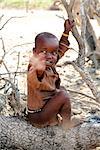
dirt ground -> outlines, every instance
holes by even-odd
[[[23,95],[27,95],[26,74],[27,73],[22,73],[27,71],[27,67],[28,61],[32,53],[31,52],[34,45],[34,39],[37,34],[45,31],[50,32],[56,35],[59,39],[63,31],[63,26],[64,20],[58,17],[59,16],[63,16],[67,19],[67,16],[65,12],[59,11],[52,11],[36,10],[32,10],[27,13],[23,10],[17,10],[13,9],[9,10],[6,9],[2,10],[4,9],[0,10],[0,17],[3,13],[4,15],[0,23],[0,27],[1,26],[5,23],[5,21],[11,17],[17,17],[11,19],[0,32],[0,36],[3,38],[5,46],[5,50],[7,53],[4,60],[7,67],[10,72],[22,72],[16,76],[16,82],[20,91],[21,95],[21,99],[23,102],[23,98],[25,103],[26,97],[23,97]],[[75,91],[84,93],[88,95],[93,96],[90,90],[84,82],[78,72],[74,70],[74,68],[70,65],[66,66],[63,66],[57,67],[57,69],[60,75],[61,79],[61,84],[67,88],[65,89],[70,89]],[[100,116],[100,104],[97,103],[91,99],[83,95],[71,92],[69,92],[71,98],[72,104],[72,108],[74,113],[78,113],[87,116],[92,113],[98,113]],[[76,41],[72,35],[73,34],[70,34],[69,39],[70,43],[70,47],[74,48],[77,51],[70,50],[66,53],[59,63],[60,65],[64,62],[68,60],[72,61],[76,59],[78,55],[78,46]],[[97,70],[97,74],[93,73],[91,75],[99,91],[100,91],[100,70]],[[92,22],[94,27],[96,26],[95,30],[97,38],[98,36],[99,38],[100,32],[99,27],[95,19]],[[3,65],[0,68],[0,73],[5,74],[7,71]],[[1,40],[0,42],[0,57],[2,57],[3,53]],[[11,78],[13,78],[15,74],[11,74]],[[7,75],[2,75],[2,77],[9,76]],[[88,69],[92,70],[90,68],[88,65]]]

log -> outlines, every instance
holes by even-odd
[[[56,150],[88,150],[97,146],[100,146],[100,122],[98,123],[90,122],[86,122],[81,125],[71,129],[65,132],[62,128],[58,126],[42,128],[41,129],[34,127],[21,118],[15,117],[0,116],[0,149],[7,150],[31,150],[51,150],[49,149]]]

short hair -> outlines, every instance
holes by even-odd
[[[41,39],[41,42],[43,42],[42,39],[43,37],[43,40],[50,39],[50,38],[54,38],[58,40],[58,39],[54,34],[47,32],[41,32],[43,33],[39,33],[35,38],[35,46],[36,48]]]

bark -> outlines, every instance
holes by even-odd
[[[81,10],[82,26],[82,35],[84,36],[82,36],[84,40],[85,46],[86,47],[88,52],[87,55],[93,62],[95,66],[95,70],[99,67],[98,62],[98,61],[100,58],[100,49],[98,44],[97,43],[97,39],[94,31],[92,25],[91,25],[89,16],[87,10],[88,8],[87,7],[91,6],[91,1],[87,0],[84,0],[81,4]],[[88,4],[90,6],[87,6],[87,2]]]
[[[6,96],[5,96],[2,94],[0,94],[0,112],[3,110],[6,105]]]
[[[13,150],[11,149],[18,150],[51,150],[49,149],[56,150],[88,150],[94,147],[99,146],[100,146],[100,121],[99,123],[95,123],[91,122],[83,123],[82,125],[72,129],[65,132],[61,127],[56,126],[52,127],[48,127],[40,129],[34,127],[27,123],[25,120],[19,119],[16,117],[12,117],[0,116],[0,149],[7,150]]]
[[[100,0],[93,0],[95,1],[91,0],[86,0],[84,1],[85,3],[85,7],[88,12],[88,14],[90,19],[94,19],[95,18],[100,26]]]

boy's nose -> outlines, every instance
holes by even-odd
[[[47,57],[50,58],[52,57],[52,54],[48,53],[47,52]]]

